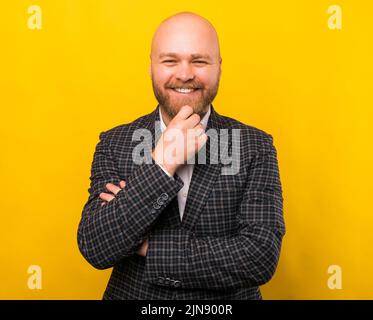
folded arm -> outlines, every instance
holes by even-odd
[[[113,266],[122,259],[136,253],[137,247],[141,245],[159,215],[182,187],[182,182],[170,177],[156,163],[139,165],[126,180],[126,187],[117,193],[116,198],[101,207],[100,193],[105,192],[105,187],[108,182],[118,185],[121,180],[116,163],[112,156],[109,143],[106,137],[106,133],[101,133],[99,142],[96,147],[91,172],[91,183],[89,191],[90,195],[88,200],[84,207],[78,229],[78,245],[81,253],[90,264],[99,269],[105,269]]]

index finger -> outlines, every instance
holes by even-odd
[[[188,105],[186,105],[182,107],[181,108],[174,118],[175,120],[175,118],[180,120],[181,119],[186,119],[191,115],[195,112],[194,111],[193,108]]]

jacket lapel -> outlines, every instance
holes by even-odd
[[[191,182],[189,188],[186,204],[181,225],[184,229],[192,230],[203,210],[203,208],[213,188],[215,181],[221,172],[221,166],[219,155],[219,149],[216,145],[211,149],[211,142],[209,137],[208,141],[199,153],[206,153],[206,160],[202,163],[197,163],[198,157],[194,166]],[[223,118],[214,110],[213,106],[211,106],[211,113],[207,124],[206,131],[210,129],[215,129],[218,135],[222,132],[219,130],[224,128]],[[209,161],[215,159],[219,161]]]

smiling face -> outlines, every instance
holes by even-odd
[[[166,116],[165,122],[170,121],[178,112],[182,106],[187,105],[191,106],[196,113],[202,117],[207,111],[209,106],[214,99],[218,90],[221,71],[221,62],[218,38],[215,30],[209,22],[203,18],[193,14],[187,13],[182,13],[165,20],[160,26],[153,37],[151,57],[151,76],[154,93],[162,109],[162,115]]]

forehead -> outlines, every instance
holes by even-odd
[[[214,56],[214,54],[218,53],[218,43],[216,35],[209,29],[198,26],[185,26],[181,25],[175,26],[174,24],[173,28],[166,27],[161,29],[155,37],[153,44],[153,52],[158,58],[161,55],[170,54],[174,55],[191,57],[191,55],[204,55],[206,58]]]

